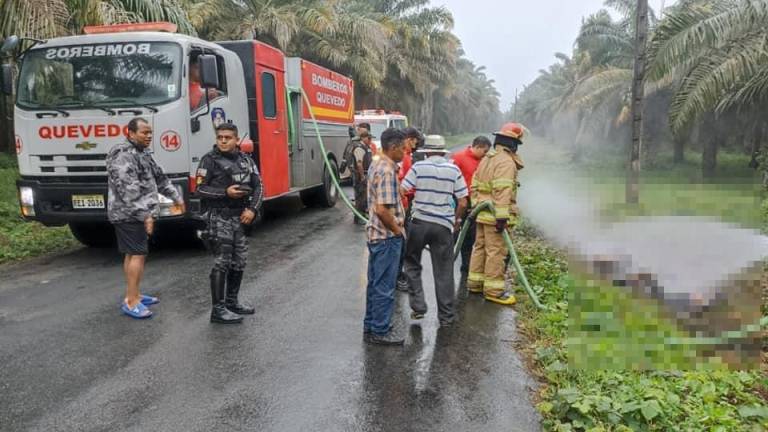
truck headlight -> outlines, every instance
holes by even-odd
[[[19,187],[19,199],[21,210],[22,216],[28,217],[35,216],[34,203],[34,190],[30,187]]]
[[[185,206],[176,204],[172,199],[158,192],[159,216],[162,217],[179,216],[185,214]],[[179,185],[174,185],[174,187],[177,191],[179,195],[183,197],[183,188]]]

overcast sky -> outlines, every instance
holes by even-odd
[[[547,67],[555,61],[554,53],[563,52],[570,55],[583,17],[600,10],[604,0],[432,0],[433,5],[445,5],[452,11],[455,21],[455,32],[461,40],[468,58],[477,64],[486,66],[490,77],[496,80],[496,84],[502,95],[502,110],[506,110],[514,99],[515,89],[521,89],[536,78],[538,71]],[[657,10],[662,0],[650,0],[650,6]],[[673,0],[667,0],[666,5],[672,4]]]

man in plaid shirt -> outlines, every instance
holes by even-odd
[[[364,322],[364,338],[367,343],[385,345],[403,345],[404,339],[393,332],[391,323],[395,305],[395,287],[404,240],[404,212],[399,191],[398,170],[397,163],[403,159],[405,135],[399,130],[391,128],[382,133],[379,157],[369,168],[368,179],[368,202],[369,222],[366,228],[368,239],[369,260],[368,265],[368,280],[366,298],[366,312]]]

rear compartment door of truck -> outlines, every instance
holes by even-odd
[[[283,194],[289,191],[290,187],[288,136],[287,128],[284,72],[261,64],[256,64],[257,100],[259,117],[258,121],[259,147],[262,174],[265,186],[265,196],[271,197]]]

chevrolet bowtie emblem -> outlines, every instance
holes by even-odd
[[[92,149],[96,147],[97,145],[98,144],[87,141],[86,141],[76,144],[75,148],[77,149],[81,149],[87,151]]]

